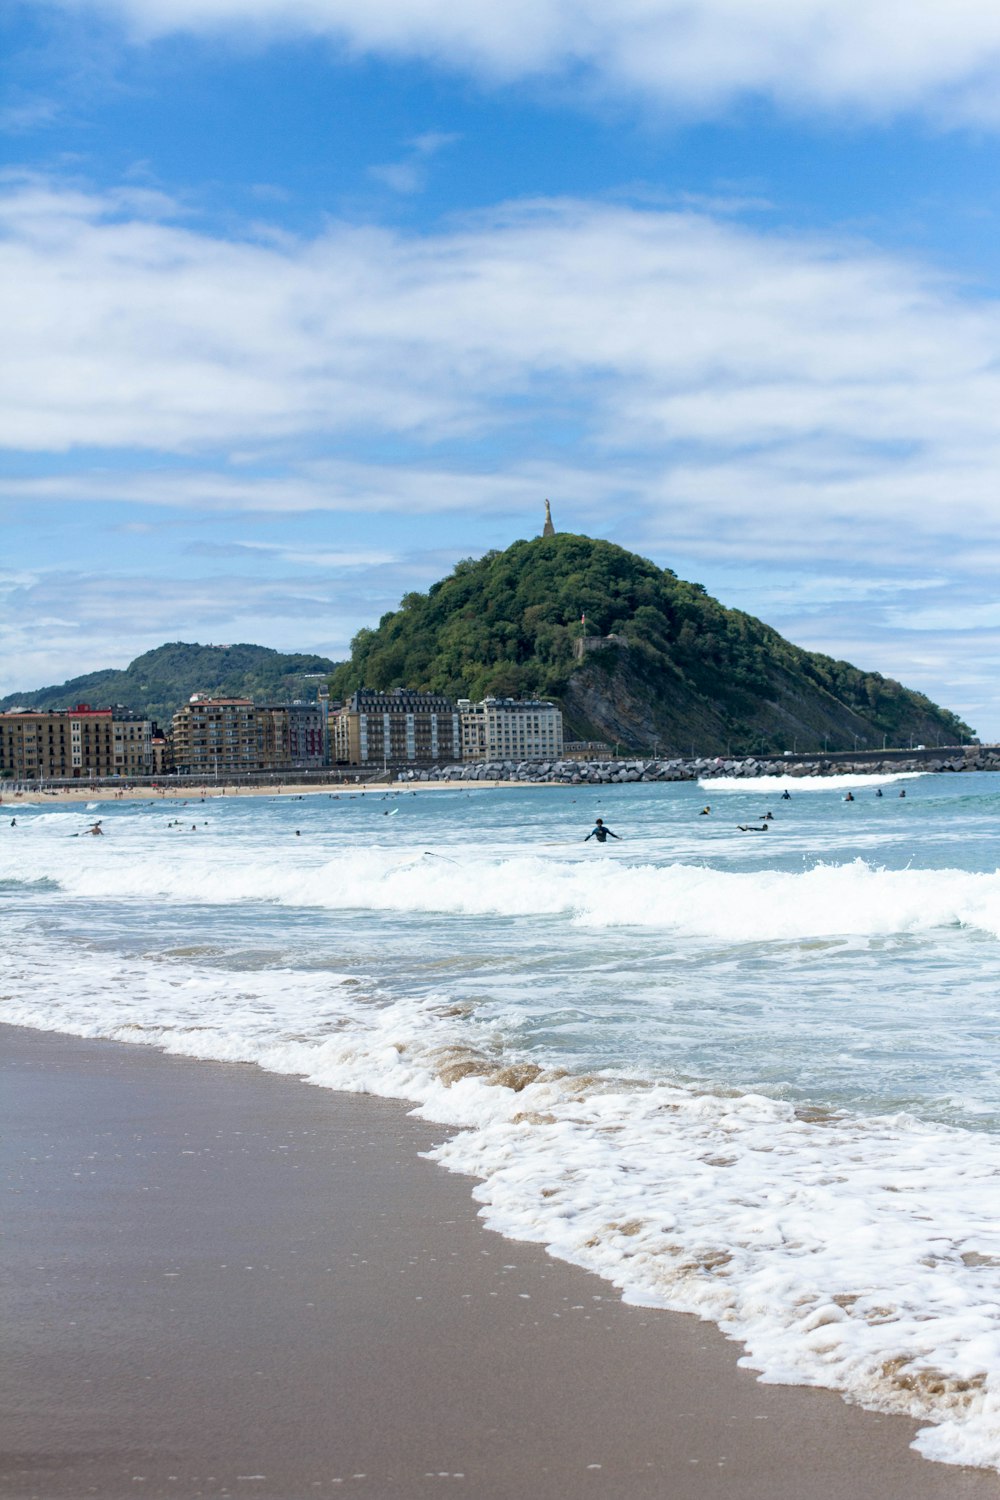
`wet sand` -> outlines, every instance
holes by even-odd
[[[251,1496],[264,1500],[348,1494],[388,1500],[460,1495],[484,1500],[842,1500],[997,1500],[996,1475],[926,1463],[908,1448],[914,1424],[849,1408],[830,1392],[762,1385],[736,1366],[738,1349],[695,1319],[623,1306],[600,1279],[484,1230],[476,1218],[469,1180],[448,1175],[417,1154],[443,1135],[392,1101],[328,1092],[254,1069],[168,1058],[153,1050],[0,1027],[2,1313],[7,1355],[0,1365],[0,1494],[6,1497]]]

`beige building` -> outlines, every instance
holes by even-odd
[[[0,713],[0,773],[18,780],[129,777],[148,775],[152,771],[151,723],[120,710],[94,709],[84,703],[68,710],[45,712],[26,710]]]
[[[459,699],[463,760],[549,760],[561,757],[563,750],[563,724],[561,711],[550,702],[487,698],[478,704]]]
[[[362,688],[330,716],[330,757],[335,764],[368,765],[430,764],[440,761],[454,762],[461,758],[461,733],[459,717],[454,704],[444,696],[398,688],[384,693]]]
[[[326,702],[261,705],[245,698],[213,698],[196,694],[173,717],[171,734],[173,766],[182,773],[212,777],[253,772],[320,769],[329,763]]]
[[[265,770],[263,724],[252,700],[239,698],[217,699],[194,694],[186,705],[172,716],[172,745],[174,766],[179,772],[215,777],[219,775]]]
[[[154,732],[151,743],[152,761],[152,774],[156,776],[167,774],[174,769],[170,736],[158,732]]]
[[[257,713],[262,724],[264,759],[270,769],[318,769],[329,763],[328,716],[325,699],[315,703],[299,702],[282,705],[257,705]]]

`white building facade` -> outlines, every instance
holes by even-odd
[[[458,706],[461,722],[463,760],[552,760],[563,754],[563,721],[561,711],[550,702],[487,698],[478,704],[459,699]]]

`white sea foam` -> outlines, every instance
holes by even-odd
[[[845,773],[828,776],[797,776],[786,773],[752,777],[706,777],[699,779],[699,786],[708,791],[731,792],[743,792],[756,794],[779,793],[786,789],[790,792],[827,793],[857,789],[874,788],[880,785],[917,780],[929,773],[922,772],[894,772],[890,773]]]
[[[1000,938],[1000,872],[978,873],[961,870],[881,869],[859,858],[843,864],[818,863],[798,872],[768,869],[748,873],[687,864],[631,864],[619,853],[611,883],[606,862],[577,857],[474,854],[438,859],[383,848],[347,849],[333,857],[284,861],[263,850],[234,862],[224,845],[207,841],[198,849],[193,839],[167,859],[136,860],[129,849],[111,851],[102,840],[81,839],[72,860],[24,841],[16,863],[0,868],[0,874],[25,880],[56,879],[69,897],[220,904],[256,902],[343,912],[355,910],[490,917],[562,916],[583,928],[632,928],[727,941],[801,940],[832,936],[878,937],[966,926]]]
[[[918,1442],[929,1457],[1000,1466],[1000,1245],[995,1213],[1000,1147],[989,1051],[1000,1028],[993,943],[1000,934],[1000,873],[994,869],[995,780],[961,777],[913,788],[913,798],[837,807],[845,784],[817,778],[828,799],[795,795],[767,839],[751,839],[703,818],[692,787],[611,788],[598,805],[629,840],[600,849],[579,845],[581,812],[559,791],[417,799],[386,820],[376,806],[315,801],[310,814],[277,804],[107,810],[105,839],[83,837],[93,815],[47,807],[0,833],[0,897],[25,915],[0,952],[0,1017],[11,1022],[157,1045],[189,1056],[248,1061],[329,1087],[399,1096],[457,1132],[436,1153],[445,1166],[478,1175],[484,1215],[502,1233],[531,1238],[611,1279],[631,1300],[691,1310],[722,1323],[766,1378],[830,1385],[883,1410],[906,1410],[926,1422]],[[732,791],[781,791],[781,779],[737,782]],[[537,829],[568,842],[541,848]]]
[[[178,1055],[250,1062],[324,1086],[412,1099],[423,1116],[458,1130],[433,1153],[447,1168],[479,1177],[477,1192],[487,1223],[506,1235],[545,1243],[554,1255],[598,1271],[634,1302],[690,1311],[715,1321],[747,1347],[746,1361],[768,1380],[829,1385],[874,1408],[907,1413],[926,1423],[917,1444],[930,1458],[1000,1467],[1000,1237],[995,1210],[1000,1168],[1000,1140],[904,1117],[858,1118],[797,1112],[789,1103],[750,1094],[723,1095],[610,1073],[585,1078],[503,1067],[520,1060],[504,1052],[502,1035],[439,999],[389,998],[355,975],[218,968],[150,957],[117,961],[109,976],[105,954],[87,949],[70,952],[31,940],[0,956],[4,1021],[156,1045]]]

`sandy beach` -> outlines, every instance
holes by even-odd
[[[390,779],[357,784],[353,782],[314,784],[261,784],[245,786],[205,784],[179,786],[167,783],[153,788],[142,786],[117,788],[104,785],[95,789],[74,786],[15,792],[0,788],[0,807],[16,809],[18,804],[39,804],[167,801],[196,802],[218,798],[273,797],[330,797],[355,796],[392,791],[407,795],[457,788],[464,790],[541,787],[552,783],[490,780],[471,782],[436,781],[403,783]]]
[[[334,1093],[244,1067],[178,1060],[149,1049],[2,1027],[3,1309],[8,1351],[0,1376],[5,1417],[0,1492],[7,1497],[252,1496],[275,1500],[330,1494],[413,1497],[466,1494],[481,1500],[562,1500],[582,1494],[609,1500],[867,1500],[985,1500],[996,1495],[996,1475],[927,1463],[907,1448],[914,1424],[849,1408],[831,1392],[763,1385],[737,1366],[738,1349],[695,1319],[622,1305],[611,1287],[583,1271],[551,1260],[540,1247],[501,1240],[478,1223],[470,1183],[419,1158],[443,1131],[408,1117],[405,1106],[383,1099]]]

